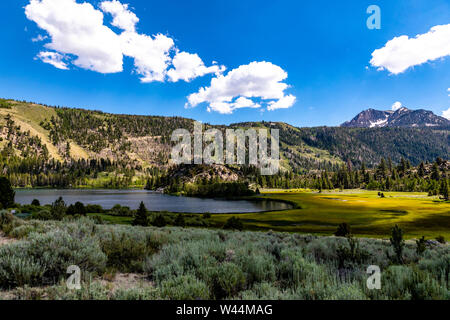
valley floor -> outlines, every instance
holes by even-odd
[[[436,197],[430,197],[425,193],[399,192],[383,192],[383,198],[378,195],[378,191],[354,190],[314,192],[310,190],[265,190],[260,197],[293,202],[299,207],[291,210],[258,213],[232,214],[214,214],[211,218],[219,224],[224,222],[232,216],[238,216],[242,221],[246,229],[255,230],[269,230],[320,234],[327,235],[333,234],[340,223],[346,222],[351,226],[353,235],[380,238],[388,238],[391,232],[391,228],[396,224],[404,230],[406,238],[418,238],[422,236],[429,238],[434,238],[440,235],[450,238],[450,202],[441,201]]]
[[[238,217],[242,222],[245,230],[262,231],[270,230],[284,232],[307,233],[322,235],[333,235],[340,223],[349,223],[353,235],[358,237],[379,238],[389,238],[392,229],[396,224],[403,229],[405,238],[419,238],[423,236],[428,239],[434,239],[439,236],[450,239],[450,202],[445,202],[436,197],[431,197],[424,193],[402,192],[383,192],[384,198],[378,196],[378,191],[356,190],[332,191],[315,192],[311,190],[289,189],[291,190],[265,190],[255,198],[280,200],[289,202],[295,205],[295,209],[279,211],[270,211],[254,213],[210,214],[209,222],[212,227],[221,228],[230,217]],[[129,224],[133,221],[132,217],[103,214],[101,216],[104,221],[117,224]]]

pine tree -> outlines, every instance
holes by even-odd
[[[384,158],[382,158],[381,161],[376,170],[376,176],[377,180],[385,179],[386,177],[387,168],[386,163]]]
[[[402,156],[400,163],[397,168],[398,172],[403,176],[404,175],[407,168],[407,164],[404,158]]]
[[[441,182],[439,193],[443,196],[444,200],[448,201],[449,199],[449,186],[447,180],[448,179],[443,179]]]
[[[70,144],[68,141],[66,144],[66,148],[65,153],[67,158],[70,158]]]
[[[393,247],[396,256],[395,258],[398,263],[403,263],[403,255],[402,257],[403,250],[405,243],[403,239],[403,230],[396,225],[395,226],[392,230],[392,235],[390,239],[391,244]]]
[[[0,177],[0,203],[1,207],[7,209],[5,208],[11,207],[14,203],[15,193],[11,185],[10,180],[5,177]]]
[[[145,226],[149,226],[150,223],[149,222],[148,213],[146,208],[143,202],[141,200],[141,202],[135,216],[135,218],[132,223],[134,225]]]
[[[422,161],[419,166],[418,171],[418,173],[419,177],[424,177],[425,175],[425,169],[424,162]]]
[[[67,209],[66,205],[62,197],[59,197],[56,201],[52,203],[51,210],[50,210],[52,218],[56,220],[60,220],[65,216]]]
[[[439,181],[440,180],[440,176],[439,169],[437,162],[436,161],[433,165],[432,169],[431,178],[432,179],[436,181]]]

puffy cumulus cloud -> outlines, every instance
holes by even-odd
[[[211,66],[206,66],[198,54],[181,51],[176,47],[173,39],[163,34],[149,35],[138,33],[135,28],[140,19],[129,9],[129,5],[116,0],[100,1],[98,8],[89,3],[75,0],[31,0],[25,8],[26,17],[48,33],[34,39],[35,43],[49,39],[44,45],[45,49],[38,54],[36,58],[57,68],[66,70],[73,66],[101,73],[115,73],[123,71],[123,56],[134,58],[134,71],[143,83],[155,81],[167,81],[176,82],[181,80],[187,82],[207,74],[215,74],[209,87],[202,87],[199,91],[188,96],[187,107],[194,107],[201,103],[208,103],[207,110],[226,114],[242,108],[262,108],[263,104],[269,110],[273,110],[291,107],[297,99],[292,95],[284,95],[288,86],[284,81],[288,74],[281,68],[269,62],[253,62],[247,65],[242,65],[224,75],[225,67],[213,62]],[[104,13],[112,17],[111,25],[121,30],[118,34],[104,23]]]
[[[284,109],[289,108],[295,103],[296,99],[296,97],[292,95],[287,95],[277,101],[273,101],[269,103],[269,105],[267,109],[271,111],[278,109]]]
[[[393,74],[398,74],[407,70],[408,68],[441,58],[450,55],[450,24],[445,25],[440,25],[432,27],[427,33],[417,35],[414,39],[404,35],[394,38],[386,43],[384,47],[376,50],[372,54],[371,65],[381,70],[386,69]]]
[[[101,8],[103,12],[111,14],[113,18],[112,25],[126,31],[135,32],[136,25],[139,21],[139,18],[132,12],[128,8],[128,4],[123,4],[116,0],[111,1],[105,1],[100,4],[100,8]]]
[[[116,0],[100,2],[99,7],[102,11],[85,2],[80,4],[75,0],[32,0],[25,8],[25,13],[28,19],[34,21],[39,27],[47,32],[51,42],[44,45],[61,56],[48,56],[40,59],[59,68],[66,67],[71,63],[81,68],[103,73],[114,73],[123,71],[123,55],[134,59],[135,72],[144,83],[155,81],[176,81],[180,80],[189,81],[197,77],[210,73],[218,73],[224,70],[216,65],[207,68],[198,55],[176,50],[173,39],[160,33],[153,36],[136,33],[136,25],[139,21],[138,17],[130,11],[128,5]],[[112,25],[123,30],[119,35],[104,24],[104,13],[112,16]],[[63,64],[58,58],[64,56],[67,62]],[[178,52],[172,61],[171,52]],[[168,70],[172,64],[173,68],[168,76]],[[38,40],[44,40],[46,36]]]
[[[443,111],[442,114],[443,117],[449,120],[450,120],[450,108],[447,108],[449,109]]]
[[[255,103],[250,99],[242,97],[238,97],[234,102],[216,102],[210,103],[208,107],[207,106],[207,111],[210,112],[214,111],[223,114],[230,114],[235,110],[241,108],[259,108],[262,106],[258,103]]]
[[[287,84],[283,82],[287,77],[287,73],[280,67],[269,62],[252,62],[247,65],[243,65],[230,71],[225,75],[219,75],[211,80],[210,86],[201,88],[199,91],[188,96],[188,101],[185,107],[194,107],[202,103],[208,103],[208,111],[216,111],[220,113],[232,113],[235,109],[247,107],[256,108],[261,107],[260,103],[257,103],[256,99],[268,105],[267,109],[272,110],[291,107],[295,102],[295,97],[291,95],[285,96],[284,91],[288,88]]]
[[[211,67],[208,67],[205,66],[202,60],[197,54],[193,54],[186,52],[178,52],[172,60],[173,68],[168,71],[168,76],[170,81],[175,82],[179,80],[183,80],[188,82],[195,78],[203,76],[207,74],[214,73],[217,75],[225,71],[225,67],[217,65],[215,61]]]
[[[65,70],[69,70],[67,64],[63,61],[64,57],[64,56],[58,53],[54,52],[44,51],[46,52],[41,52],[36,56],[45,63],[46,63],[50,64],[59,69]]]
[[[391,110],[393,111],[396,111],[400,109],[401,107],[402,109],[402,103],[398,101],[397,102],[393,102],[395,103],[391,106]]]
[[[145,83],[156,81],[164,81],[167,69],[170,64],[171,60],[169,53],[174,45],[174,40],[161,34],[159,34],[153,37],[142,34],[138,34],[134,32],[125,32],[120,35],[124,54],[134,58],[134,64],[136,68],[136,73],[141,76],[141,81]]]
[[[103,25],[103,14],[88,3],[77,3],[73,0],[31,0],[29,4],[25,7],[25,13],[28,19],[34,21],[39,27],[47,32],[52,41],[44,46],[60,53],[73,55],[77,57],[73,62],[78,67],[102,73],[113,73],[122,71],[123,57],[119,36],[110,29]]]

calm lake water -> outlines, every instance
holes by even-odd
[[[290,204],[282,202],[270,200],[254,200],[256,201],[242,200],[206,199],[172,196],[153,192],[145,190],[83,190],[36,189],[32,190],[16,190],[16,195],[15,202],[22,204],[30,204],[33,199],[38,199],[42,205],[54,202],[60,195],[68,205],[79,201],[85,204],[98,204],[107,210],[118,204],[129,207],[136,210],[142,200],[148,210],[157,211],[185,212],[194,213],[204,213],[204,212],[217,213],[259,212],[273,210],[282,210],[292,208]]]

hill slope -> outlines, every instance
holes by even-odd
[[[80,109],[56,108],[31,103],[0,99],[0,149],[23,159],[33,156],[69,162],[73,160],[108,159],[124,167],[140,170],[147,167],[166,167],[169,161],[171,146],[170,138],[173,131],[179,128],[185,128],[192,132],[194,120],[176,117],[118,115]],[[247,128],[251,127],[280,129],[282,166],[297,171],[313,169],[332,169],[350,160],[355,166],[363,162],[370,166],[379,162],[382,157],[390,158],[396,163],[403,157],[415,165],[423,161],[432,161],[437,157],[449,159],[450,147],[450,126],[438,127],[403,128],[394,127],[374,128],[319,127],[311,128],[299,128],[283,123],[258,122],[233,124],[229,126],[214,126],[206,124],[205,128],[214,127],[224,130],[228,128]]]

